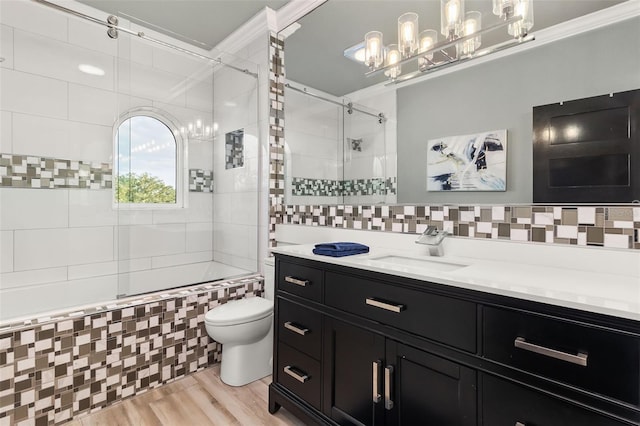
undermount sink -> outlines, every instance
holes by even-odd
[[[386,255],[381,257],[362,259],[362,260],[369,264],[378,266],[391,268],[396,267],[409,267],[414,269],[417,268],[425,270],[443,272],[451,272],[465,267],[469,265],[448,262],[401,256],[397,255]]]

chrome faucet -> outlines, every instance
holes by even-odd
[[[447,231],[443,230],[442,231],[438,230],[436,226],[428,226],[426,229],[415,242],[418,244],[423,244],[429,246],[429,254],[432,256],[443,256],[444,254],[443,244],[442,243],[445,237],[450,234]]]

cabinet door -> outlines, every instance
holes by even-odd
[[[393,425],[456,426],[469,426],[477,424],[476,401],[476,372],[459,364],[393,341],[387,340],[387,364],[393,366],[392,388],[389,396],[394,407],[386,413],[386,424]]]
[[[385,338],[374,333],[325,316],[324,365],[324,393],[323,412],[341,425],[380,425],[384,415],[382,396]],[[374,393],[379,394],[380,398],[374,398]],[[374,392],[374,385],[378,386]]]

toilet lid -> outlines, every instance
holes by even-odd
[[[205,323],[213,325],[231,325],[244,323],[258,320],[273,314],[273,301],[268,300],[260,297],[250,297],[242,299],[230,301],[226,303],[209,310],[205,316]]]

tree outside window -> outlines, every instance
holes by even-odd
[[[119,124],[116,136],[117,150],[117,173],[114,184],[114,195],[116,204],[155,204],[178,205],[178,144],[172,131],[162,120],[148,115],[131,115]]]

